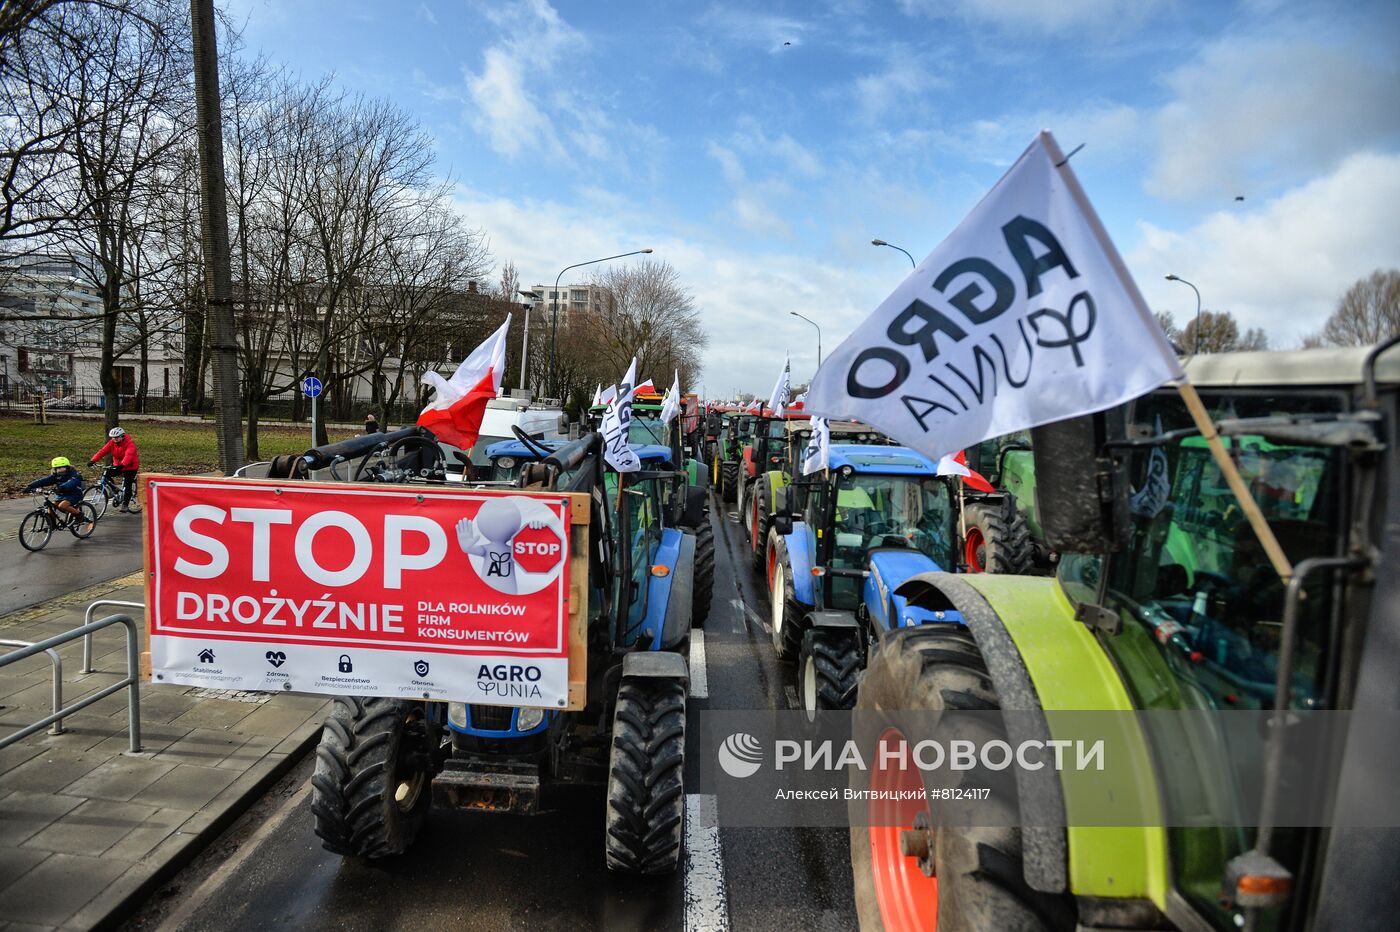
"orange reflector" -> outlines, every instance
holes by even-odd
[[[814,576],[819,577],[824,575],[825,571],[823,567],[818,566],[811,569],[811,574]]]
[[[1237,893],[1242,896],[1248,895],[1257,896],[1273,896],[1282,897],[1287,895],[1291,888],[1290,878],[1264,875],[1244,875],[1237,881]]]
[[[670,571],[669,567],[659,564],[652,566],[650,572],[655,577],[664,577],[669,575]]]

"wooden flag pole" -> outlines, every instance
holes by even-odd
[[[1193,384],[1184,379],[1176,386],[1202,436],[1206,441],[1213,458],[1225,479],[1275,570],[1286,585],[1293,575],[1293,568],[1261,510],[1250,493],[1235,463],[1221,441],[1215,426]]]
[[[1193,385],[1183,376],[1176,386],[1201,434],[1206,440],[1212,456],[1276,571],[1285,583],[1292,579],[1293,569],[1262,512],[1250,494],[1233,460],[1225,449],[1211,418]],[[1065,156],[1050,133],[1044,131],[1041,135],[1047,153],[1102,249],[1132,302],[1133,307],[1156,336],[1160,353],[1171,353],[1171,348],[1153,320],[1149,309],[1120,255],[1078,181]]]

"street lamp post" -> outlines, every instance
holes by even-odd
[[[587,261],[568,266],[561,270],[556,278],[555,286],[553,290],[550,359],[550,389],[551,397],[557,398],[557,372],[556,368],[557,350],[557,329],[558,295],[559,282],[563,274],[569,270],[638,254],[649,254],[653,252],[650,247],[630,252]]]
[[[903,248],[887,242],[881,239],[872,239],[871,244],[875,246],[883,246],[895,249],[905,254],[911,263],[911,268],[917,268],[917,265],[913,257]]]
[[[821,338],[821,328],[816,322],[799,313],[794,311],[789,311],[790,315],[797,317],[806,321],[814,326],[817,331],[817,354],[818,368],[820,368],[822,361]]]
[[[1194,355],[1199,353],[1200,332],[1201,323],[1200,319],[1201,313],[1201,298],[1200,293],[1196,286],[1190,282],[1174,274],[1169,274],[1165,276],[1166,280],[1180,282],[1189,286],[1195,292],[1196,300],[1196,306],[1195,327],[1192,354]]]
[[[522,341],[521,368],[519,389],[526,390],[527,367],[529,340],[530,312],[541,296],[535,291],[518,290],[519,295],[531,299],[525,306],[524,336]]]

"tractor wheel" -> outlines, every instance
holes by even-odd
[[[867,776],[869,789],[900,797],[899,791],[916,791],[914,798],[871,800],[866,819],[851,828],[851,854],[857,910],[862,930],[944,929],[949,930],[986,929],[1062,932],[1076,927],[1072,898],[1033,891],[1023,879],[1022,832],[1014,824],[1015,801],[1007,783],[992,784],[990,797],[978,805],[992,825],[928,827],[933,824],[921,772],[911,764],[899,766],[900,755],[882,755],[872,746],[874,767]],[[963,626],[936,624],[890,632],[872,656],[858,693],[857,713],[885,715],[878,742],[917,741],[921,735],[902,733],[898,709],[916,713],[947,710],[998,710],[999,701],[978,646]],[[926,830],[913,837],[927,843],[921,854],[906,855],[910,837],[900,837],[918,827]],[[911,731],[922,722],[911,720]]]
[[[736,494],[739,476],[739,463],[731,461],[725,461],[720,463],[719,472],[722,501],[731,503],[736,502]]]
[[[854,629],[832,628],[811,628],[804,633],[797,667],[800,693],[804,710],[812,717],[818,710],[849,710],[854,708],[857,695],[857,684],[861,667],[861,651],[858,633]]]
[[[685,685],[677,680],[654,678],[624,679],[618,693],[614,717],[608,781],[605,838],[606,863],[610,870],[633,874],[655,875],[672,873],[680,858],[684,812],[683,768],[685,721]]]
[[[430,804],[432,772],[422,704],[387,698],[338,697],[325,722],[312,779],[314,828],[326,849],[342,855],[374,859],[404,853],[422,826]]]
[[[759,572],[763,582],[767,582],[766,574],[768,530],[770,518],[769,508],[770,494],[769,489],[770,479],[764,474],[754,483],[754,492],[750,497],[752,501],[748,542],[751,548],[751,558],[754,569]]]
[[[770,590],[770,620],[774,650],[779,660],[793,660],[801,648],[803,631],[801,622],[803,614],[800,607],[791,594],[791,569],[788,563],[785,545],[780,544],[776,554]]]
[[[714,532],[707,516],[699,527],[694,529],[696,538],[692,590],[693,596],[691,625],[695,628],[702,628],[709,614],[712,599],[715,568],[715,549]]]
[[[998,500],[969,503],[966,508],[966,532],[964,540],[964,560],[970,572],[987,572],[1017,575],[1031,572],[1034,565],[1034,546],[1025,516],[1017,509],[1013,497],[1008,494]]]

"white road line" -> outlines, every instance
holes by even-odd
[[[690,637],[689,658],[689,694],[691,698],[708,698],[708,688],[704,632],[700,630],[692,630]]]
[[[684,932],[728,932],[730,924],[722,853],[720,843],[715,796],[707,794],[688,794],[685,801],[686,815],[684,882]]]

